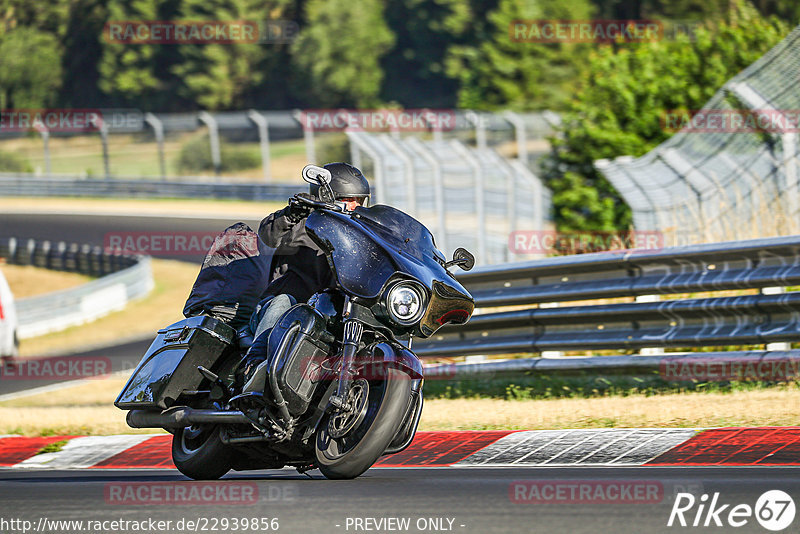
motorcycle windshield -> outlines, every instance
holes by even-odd
[[[309,216],[306,222],[306,230],[327,251],[339,283],[348,292],[363,298],[373,298],[378,296],[382,288],[392,275],[398,272],[409,274],[432,290],[435,281],[446,281],[447,285],[466,295],[470,295],[448,272],[443,265],[445,258],[435,246],[433,236],[427,228],[414,218],[390,206],[377,205],[370,207],[358,207],[352,215],[326,210],[317,210]]]

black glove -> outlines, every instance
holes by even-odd
[[[288,212],[287,210],[286,217],[291,224],[296,224],[309,215],[313,208],[314,207],[295,197],[299,197],[303,199],[307,199],[312,201],[316,201],[316,198],[307,193],[301,193],[289,200]]]

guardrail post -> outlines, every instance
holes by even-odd
[[[218,124],[212,115],[204,110],[198,113],[198,119],[208,126],[209,133],[211,154],[215,175],[219,176],[221,172],[221,155],[218,128]]]
[[[542,358],[560,358],[564,357],[563,351],[541,351],[540,356]],[[538,305],[538,307],[543,309],[550,308],[558,308],[561,304],[557,302],[543,302]]]
[[[768,351],[782,351],[791,350],[791,343],[787,342],[775,342],[765,344],[765,349]],[[782,294],[786,293],[786,287],[765,287],[760,290],[760,294],[767,295],[771,295]]]
[[[259,113],[255,110],[248,110],[248,116],[257,126],[259,134],[259,142],[262,161],[263,175],[265,181],[271,181],[271,167],[269,147],[269,140],[268,121],[265,116]]]
[[[162,121],[153,114],[148,112],[144,117],[145,122],[153,128],[155,137],[157,143],[157,147],[159,162],[160,175],[161,179],[166,179],[166,167],[164,149],[164,130]]]
[[[664,347],[648,347],[646,348],[642,348],[639,350],[639,354],[644,356],[659,355],[664,354]],[[640,302],[645,303],[652,302],[656,302],[660,300],[660,295],[640,295],[635,297],[635,302]]]

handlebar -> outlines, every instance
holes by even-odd
[[[330,209],[328,210],[340,211],[342,210],[340,206],[332,203],[328,203],[320,200],[316,200],[300,194],[295,194],[290,201],[295,202],[299,204],[303,204],[313,208]]]

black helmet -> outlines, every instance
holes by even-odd
[[[362,204],[367,205],[366,201],[370,196],[370,187],[368,182],[359,169],[347,163],[338,162],[334,163],[329,163],[323,166],[326,169],[331,172],[331,178],[330,186],[334,193],[336,199],[351,198],[357,198],[362,199]],[[319,199],[319,186],[313,183],[310,187],[310,193]]]

